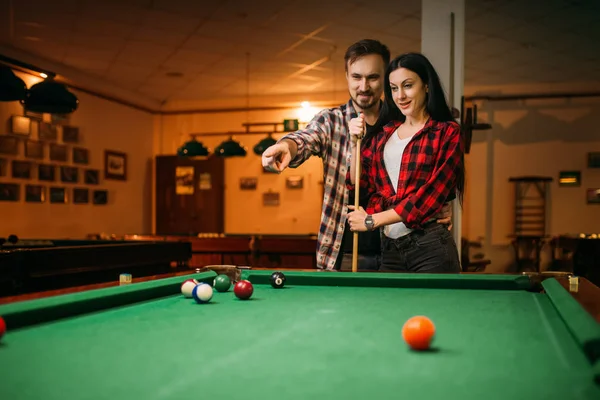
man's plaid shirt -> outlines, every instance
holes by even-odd
[[[423,128],[410,141],[405,149],[402,157],[397,192],[395,191],[384,164],[384,149],[388,140],[402,123],[395,121],[386,125],[383,132],[361,151],[361,164],[360,195],[368,197],[369,201],[366,210],[368,214],[378,213],[394,208],[406,226],[413,229],[418,229],[426,222],[435,218],[446,202],[455,198],[458,172],[464,151],[464,144],[459,125],[455,122],[437,122],[429,119]],[[348,190],[354,190],[354,186],[350,182],[350,175],[347,174]]]
[[[322,158],[324,167],[323,174],[324,194],[321,219],[317,242],[317,268],[333,270],[340,250],[347,214],[348,191],[346,187],[346,176],[350,164],[351,154],[348,127],[349,120],[358,116],[351,101],[339,107],[323,110],[314,117],[305,129],[287,134],[281,139],[291,139],[298,145],[298,151],[296,156],[290,163],[290,168],[296,168],[313,155]]]

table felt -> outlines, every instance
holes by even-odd
[[[548,295],[516,289],[458,289],[406,287],[388,287],[294,284],[290,278],[285,289],[273,289],[256,276],[255,293],[250,301],[237,300],[232,291],[215,294],[210,304],[197,304],[177,292],[92,312],[24,327],[8,332],[0,345],[0,399],[170,399],[209,398],[232,399],[362,399],[368,397],[386,398],[455,399],[600,399],[600,386],[593,381],[594,370],[579,343]],[[402,324],[413,315],[426,315],[434,321],[437,331],[431,352],[412,352],[401,339]],[[124,292],[137,293],[141,287],[127,287],[12,305],[12,309],[37,309],[48,303],[82,304],[91,298],[107,298]],[[161,283],[154,283],[144,287],[159,288]]]

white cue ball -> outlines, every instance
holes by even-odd
[[[189,279],[185,281],[184,281],[181,286],[181,293],[187,298],[191,298],[193,289],[197,286],[197,281],[193,279]]]
[[[213,295],[213,290],[212,286],[204,283],[202,283],[195,286],[192,292],[192,297],[199,303],[204,303],[208,302],[212,299]]]

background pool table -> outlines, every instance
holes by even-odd
[[[231,292],[215,294],[211,303],[202,306],[178,293],[183,276],[2,305],[0,311],[10,328],[0,346],[0,398],[27,399],[103,398],[122,399],[187,399],[191,398],[298,399],[416,398],[423,399],[600,399],[600,326],[555,279],[545,279],[540,286],[526,275],[414,275],[288,271],[286,289],[274,289],[267,284],[271,271],[244,270],[241,276],[254,282],[255,292],[251,301],[239,301]],[[428,315],[438,328],[431,352],[412,352],[401,339],[402,324],[412,315]],[[209,284],[216,274],[212,271],[194,275]]]
[[[31,239],[20,240],[15,243],[5,243],[0,246],[0,297],[22,293],[101,282],[118,281],[120,273],[128,273],[138,277],[189,269],[187,265],[192,255],[190,242],[90,240],[68,240]]]

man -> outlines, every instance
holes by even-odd
[[[353,238],[346,219],[349,198],[346,186],[346,175],[350,165],[351,149],[348,121],[362,113],[367,125],[367,133],[363,141],[364,145],[380,131],[387,121],[382,109],[382,100],[385,70],[390,60],[390,53],[388,48],[377,40],[365,39],[350,46],[347,50],[344,58],[349,93],[351,98],[347,103],[335,108],[323,110],[314,117],[305,129],[287,134],[262,154],[262,166],[281,173],[287,167],[296,168],[313,155],[322,158],[324,167],[324,193],[321,222],[318,235],[317,264],[318,269],[335,270],[351,270]],[[359,233],[359,255],[358,270],[365,271],[379,269],[381,251],[380,230]],[[443,220],[437,220],[441,223],[449,223],[450,208],[446,207]],[[367,199],[361,199],[361,207],[365,205]]]

